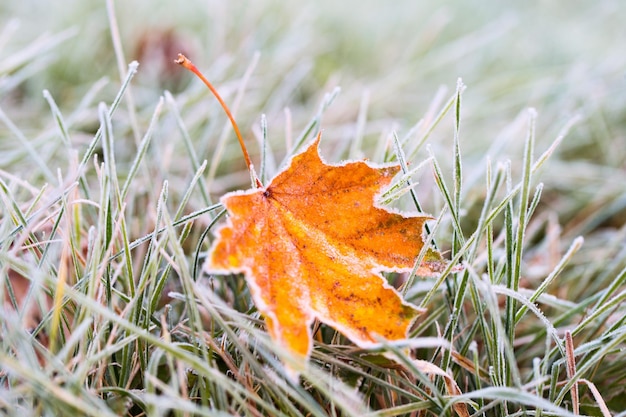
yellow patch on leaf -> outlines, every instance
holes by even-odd
[[[209,273],[244,273],[257,308],[264,315],[271,338],[306,363],[312,347],[311,323],[316,318],[338,330],[360,347],[373,347],[380,339],[393,340],[405,339],[410,325],[422,310],[404,301],[398,292],[386,282],[380,271],[410,271],[423,245],[423,224],[432,217],[424,215],[407,216],[376,207],[374,199],[400,169],[397,165],[377,167],[363,161],[334,165],[324,163],[318,153],[319,137],[302,153],[294,156],[289,166],[275,177],[267,187],[226,194],[221,200],[229,215],[227,223],[217,231],[217,237],[210,250],[205,269]],[[422,275],[430,275],[441,267],[442,262],[438,252],[430,250],[418,272]]]

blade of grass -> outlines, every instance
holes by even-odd
[[[121,190],[120,199],[122,201],[126,200],[130,187],[135,178],[141,164],[145,157],[147,150],[150,145],[153,134],[153,132],[158,121],[163,107],[164,102],[163,97],[160,97],[159,101],[154,111],[147,130],[138,146],[137,152],[129,170]]]
[[[111,118],[117,109],[129,86],[132,79],[136,73],[138,64],[135,60],[128,65],[128,70],[120,88],[116,96],[109,107],[108,112],[108,117]],[[103,133],[103,127],[101,125],[85,152],[79,166],[78,175],[82,175],[84,169],[92,157],[99,143]]]
[[[574,240],[566,253],[555,267],[537,289],[529,299],[529,301],[533,303],[546,291],[548,287],[563,270],[569,261],[571,261],[576,252],[581,248],[584,241],[583,237],[579,237]],[[527,311],[526,306],[521,306],[518,310],[515,316],[515,322],[517,325]]]
[[[47,182],[53,182],[56,180],[55,176],[49,168],[47,164],[41,156],[39,152],[34,148],[31,142],[13,122],[0,106],[0,119],[14,136],[32,160],[40,173],[41,172]]]
[[[183,121],[179,110],[175,100],[169,91],[164,91],[165,98],[171,112],[172,112],[184,142],[187,153],[192,165],[192,169],[197,172],[200,167],[199,159],[194,147],[190,136],[184,122]],[[211,198],[208,192],[208,187],[203,177],[200,177],[200,191],[205,205],[210,206],[211,204]]]
[[[125,59],[119,28],[115,11],[114,0],[106,0],[106,8],[110,33],[119,73],[120,80],[124,80],[125,76],[125,67],[128,65]],[[129,87],[125,95],[129,120],[134,139],[136,144],[139,145],[141,136],[139,131],[139,127],[134,100],[131,87]]]
[[[283,161],[279,166],[284,166],[289,158],[297,152],[302,145],[310,137],[312,133],[317,134],[320,126],[323,114],[330,106],[342,90],[338,87],[335,87],[331,93],[326,93],[319,107],[318,111],[306,126],[295,141],[292,148]]]
[[[57,124],[59,130],[60,136],[63,141],[64,145],[69,148],[71,147],[71,142],[68,131],[67,126],[63,117],[54,99],[48,90],[44,90],[43,95],[48,103]]]
[[[453,174],[454,192],[454,204],[451,211],[453,217],[457,219],[460,217],[461,209],[462,180],[463,178],[462,161],[460,147],[460,136],[462,94],[465,89],[462,79],[458,78],[455,97],[455,110],[453,143],[454,149],[454,170]],[[462,246],[465,239],[460,225],[453,230],[453,235],[452,239],[453,243],[452,253],[456,253],[459,247]]]

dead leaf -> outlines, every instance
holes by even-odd
[[[462,395],[462,392],[452,377],[447,373],[437,366],[429,362],[422,360],[413,360],[413,365],[421,372],[425,374],[442,376],[444,379],[448,394],[454,397]],[[464,403],[458,402],[451,405],[459,417],[469,417],[470,415],[466,404]]]
[[[205,270],[213,274],[244,273],[257,308],[264,316],[271,337],[305,364],[312,347],[311,323],[316,318],[338,330],[360,347],[373,347],[381,337],[387,340],[405,339],[411,323],[423,311],[404,301],[398,292],[386,282],[380,271],[410,271],[423,245],[423,224],[432,217],[424,215],[403,215],[376,206],[375,198],[401,168],[396,165],[378,167],[363,161],[332,165],[324,164],[318,153],[319,136],[306,150],[293,158],[289,166],[275,177],[267,187],[226,194],[221,200],[229,214],[227,223],[218,230],[216,239],[210,249]],[[430,249],[417,273],[429,276],[441,269],[443,262],[437,252]]]

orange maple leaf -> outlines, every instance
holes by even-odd
[[[378,207],[374,199],[400,169],[399,165],[375,166],[364,161],[332,165],[324,164],[318,152],[320,136],[303,152],[293,157],[289,166],[275,177],[266,188],[255,176],[249,155],[233,116],[215,88],[184,55],[180,54],[175,62],[197,75],[213,93],[230,119],[257,188],[227,194],[220,200],[229,213],[228,222],[218,230],[216,239],[210,248],[205,270],[214,274],[243,273],[249,285],[254,302],[265,318],[270,336],[305,365],[312,349],[311,323],[316,318],[340,331],[361,348],[373,347],[380,341],[405,339],[410,325],[423,310],[403,300],[399,293],[381,275],[382,271],[411,271],[424,244],[422,234],[423,224],[432,217],[425,215],[403,215]],[[438,253],[428,247],[425,258],[417,272],[421,275],[429,275],[442,270],[445,264]],[[297,376],[297,371],[288,366],[291,377]]]
[[[209,274],[244,273],[255,304],[264,317],[271,337],[280,344],[306,361],[312,348],[311,324],[315,318],[337,329],[360,347],[372,347],[382,338],[388,340],[405,339],[411,323],[423,310],[404,301],[398,292],[386,282],[380,271],[410,271],[423,245],[423,224],[432,217],[424,215],[405,216],[376,206],[375,197],[400,169],[398,165],[376,167],[364,161],[332,165],[324,164],[318,152],[319,136],[305,151],[293,157],[289,166],[275,177],[267,187],[229,193],[220,199],[229,214],[227,224],[218,230],[216,239],[210,249],[205,269]],[[419,274],[429,275],[441,265],[439,254],[429,249],[426,261],[420,267]]]

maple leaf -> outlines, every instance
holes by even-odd
[[[424,215],[403,215],[376,206],[375,198],[401,168],[397,165],[377,167],[364,161],[330,165],[323,162],[318,152],[320,135],[305,151],[293,157],[289,166],[281,172],[265,187],[225,194],[221,200],[229,215],[227,223],[218,230],[216,239],[211,246],[205,268],[209,274],[244,273],[255,304],[264,317],[271,337],[306,363],[312,347],[311,323],[316,318],[340,331],[358,346],[366,348],[376,345],[381,339],[392,340],[406,339],[409,327],[422,310],[404,301],[398,292],[386,282],[380,271],[411,271],[423,245],[423,224],[432,217]],[[443,265],[438,253],[428,248],[426,259],[419,268],[419,275],[431,275]]]
[[[424,223],[432,217],[425,215],[404,215],[378,207],[374,199],[401,169],[399,165],[375,166],[364,161],[330,165],[323,162],[318,152],[320,136],[303,152],[293,157],[288,167],[280,173],[265,187],[256,176],[240,131],[230,110],[214,87],[185,55],[179,54],[175,61],[198,76],[218,100],[232,124],[256,188],[227,194],[220,200],[229,213],[228,222],[218,230],[204,267],[209,274],[244,273],[255,304],[264,317],[271,337],[299,360],[298,368],[307,363],[312,347],[311,324],[316,318],[340,331],[357,345],[366,348],[378,344],[381,339],[394,340],[404,339],[412,322],[423,310],[403,300],[399,293],[381,275],[382,271],[411,271],[424,244],[422,233]],[[431,275],[442,270],[445,265],[437,251],[427,248],[424,260],[417,270],[418,275]],[[288,374],[295,379],[298,371],[287,365]]]

